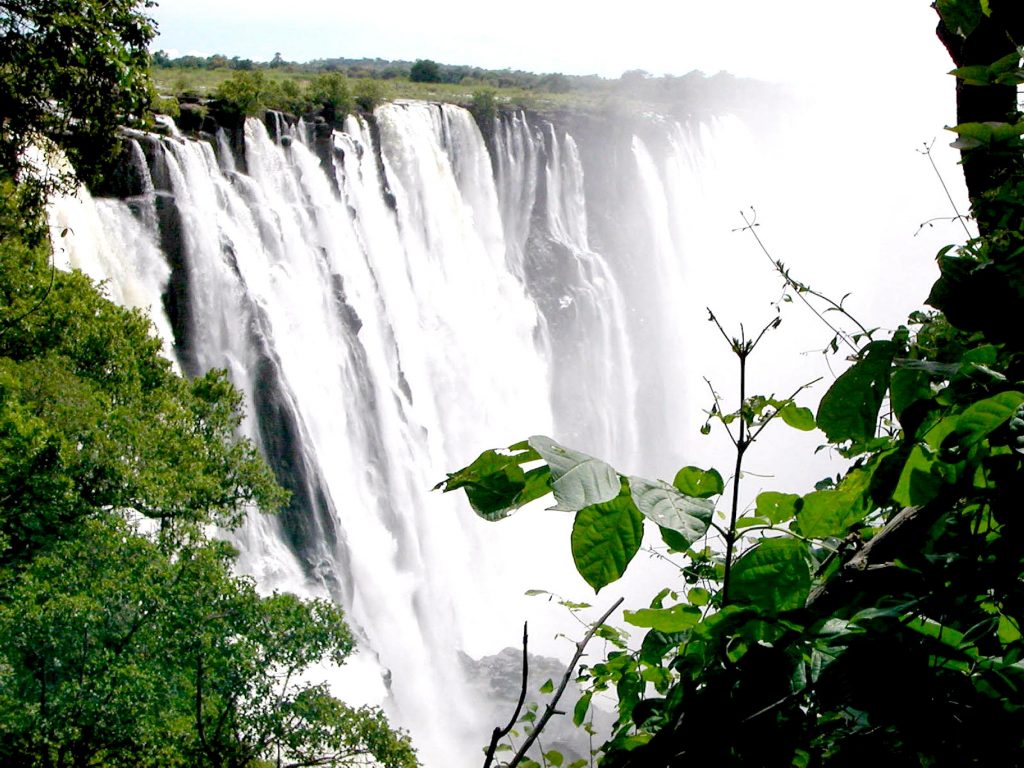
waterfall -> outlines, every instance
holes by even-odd
[[[341,604],[362,644],[352,672],[328,670],[346,699],[382,700],[396,722],[410,730],[427,766],[473,764],[494,723],[482,716],[456,652],[489,653],[516,642],[523,615],[561,615],[521,598],[529,586],[584,596],[565,549],[571,519],[560,513],[518,515],[499,529],[479,521],[460,499],[429,492],[433,485],[481,451],[543,432],[635,472],[652,454],[677,463],[681,441],[673,420],[681,407],[682,330],[676,302],[685,292],[681,212],[694,198],[688,176],[701,158],[701,127],[659,122],[657,142],[623,125],[562,126],[523,112],[500,114],[487,142],[468,111],[449,105],[403,102],[378,107],[372,122],[353,116],[331,135],[301,121],[289,125],[279,114],[244,124],[244,157],[231,154],[240,141],[221,132],[204,140],[134,133],[129,143],[137,193],[123,200],[80,197],[55,202],[50,218],[69,235],[60,241],[63,263],[105,281],[112,300],[148,310],[169,354],[187,375],[223,367],[246,398],[245,434],[257,444],[292,495],[288,508],[273,518],[254,513],[235,536],[242,568],[264,589],[327,596]],[[542,652],[558,645],[541,638]]]

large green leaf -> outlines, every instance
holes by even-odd
[[[810,431],[816,428],[816,424],[813,414],[809,408],[797,406],[794,402],[790,401],[784,405],[779,409],[778,414],[787,425],[801,431]]]
[[[682,493],[693,498],[706,498],[716,495],[720,495],[724,490],[724,482],[719,472],[715,469],[705,470],[692,466],[687,466],[679,470],[674,478],[673,485]]]
[[[791,538],[767,538],[743,555],[733,566],[730,578],[729,595],[731,600],[752,604],[769,613],[800,608],[805,604],[811,586],[811,575],[809,570],[807,544]]]
[[[815,491],[803,497],[803,503],[797,514],[797,526],[803,535],[813,538],[822,538],[845,535],[848,527],[861,519],[871,510],[867,492],[870,486],[871,472],[864,469],[856,469],[847,474],[837,488],[830,490]]]
[[[690,629],[698,623],[701,617],[701,609],[691,605],[676,605],[668,608],[660,609],[651,608],[634,611],[624,610],[624,617],[626,622],[634,626],[651,629],[668,634],[681,632]]]
[[[960,445],[971,446],[983,439],[994,430],[1007,421],[1024,401],[1024,394],[1016,391],[1006,391],[972,404],[960,414],[956,424],[956,434]]]
[[[831,442],[842,442],[848,440],[860,443],[870,440],[875,433],[879,409],[889,384],[889,374],[892,362],[898,348],[892,341],[874,341],[867,345],[861,359],[839,377],[822,398],[817,415],[817,423]]]
[[[756,507],[755,512],[756,516],[765,518],[773,524],[778,524],[793,518],[802,505],[801,497],[795,494],[787,494],[770,491],[759,493],[756,499]]]
[[[932,473],[932,468],[935,462],[935,458],[929,455],[919,446],[914,446],[902,470],[895,490],[892,497],[895,502],[902,506],[917,506],[925,504],[935,497],[942,484],[941,478]]]
[[[520,465],[527,462],[539,460],[540,456],[525,443],[520,443],[510,447],[505,453],[492,450],[484,451],[472,464],[451,474],[435,488],[442,488],[446,492],[463,488],[472,507],[480,516],[490,521],[499,520],[525,504],[550,492],[549,481],[550,474],[547,467],[538,467],[525,472]]]
[[[710,500],[697,498],[685,495],[674,487],[662,481],[653,482],[639,477],[632,476],[628,479],[632,500],[641,513],[663,528],[674,530],[683,536],[688,546],[705,535],[713,514],[714,504]]]
[[[643,536],[643,517],[634,504],[628,490],[623,487],[623,493],[610,501],[585,507],[577,512],[571,535],[571,549],[576,567],[581,576],[597,591],[620,578],[631,560],[638,550]]]
[[[620,479],[614,469],[606,463],[582,453],[560,445],[550,438],[538,435],[529,438],[529,444],[548,465],[551,475],[551,485],[557,504],[551,509],[574,512],[591,505],[610,501],[620,493]]]

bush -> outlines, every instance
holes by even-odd
[[[278,88],[268,80],[262,71],[248,71],[236,70],[230,78],[222,83],[217,90],[217,96],[224,101],[227,109],[243,116],[255,116],[267,107]]]
[[[347,114],[353,111],[355,103],[345,75],[338,72],[330,72],[318,75],[309,85],[308,94],[309,98],[313,103],[321,105],[324,111],[324,117],[330,121],[340,121]]]
[[[427,82],[432,83],[441,82],[442,79],[439,65],[435,61],[422,59],[416,61],[411,68],[409,78],[411,82]]]
[[[366,113],[372,113],[377,106],[385,100],[383,85],[378,81],[370,79],[362,79],[357,81],[353,89],[355,102],[359,109]]]

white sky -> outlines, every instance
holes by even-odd
[[[924,48],[938,49],[934,36],[935,15],[927,0],[866,0],[853,4],[822,0],[731,0],[727,3],[692,0],[636,0],[614,3],[589,0],[519,0],[506,4],[483,3],[478,0],[393,0],[376,3],[342,3],[335,0],[164,0],[153,12],[161,30],[155,48],[269,60],[277,50],[289,61],[333,57],[404,59],[430,58],[444,63],[616,77],[627,69],[642,68],[654,74],[683,74],[697,68],[710,74],[725,69],[737,74],[773,79],[823,79],[856,66],[878,73],[909,61]]]

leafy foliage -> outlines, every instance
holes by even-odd
[[[407,736],[392,729],[378,709],[350,707],[303,675],[316,663],[342,664],[354,643],[338,607],[281,594],[260,595],[250,579],[235,575],[233,547],[207,535],[212,526],[232,530],[250,513],[275,511],[287,498],[251,444],[237,437],[242,399],[219,370],[190,381],[174,374],[144,316],[115,306],[83,274],[53,269],[39,195],[69,186],[76,176],[69,171],[47,178],[24,174],[22,150],[31,142],[53,138],[88,172],[113,144],[117,125],[141,105],[151,28],[135,2],[59,2],[0,2],[0,128],[0,514],[0,764],[23,766],[213,766],[249,768],[273,759],[280,765],[375,765],[410,768],[418,763]],[[238,84],[237,98],[259,104],[261,81],[257,73]]]
[[[24,151],[33,143],[45,149],[50,141],[59,146],[86,182],[98,175],[104,160],[112,156],[116,143],[115,126],[140,118],[149,100],[147,47],[156,30],[144,12],[152,3],[133,0],[69,0],[57,3],[49,0],[11,0],[0,4],[0,171],[35,187],[31,196],[34,204],[55,190],[70,191],[78,181],[70,168],[38,170]]]
[[[84,275],[50,269],[45,244],[31,245],[18,232],[34,226],[13,226],[21,215],[8,207],[17,188],[6,182],[2,222],[12,224],[0,244],[0,570],[0,761],[6,765],[131,766],[217,765],[243,767],[280,755],[293,764],[353,765],[369,756],[388,768],[417,765],[407,737],[391,729],[377,709],[347,707],[323,686],[303,681],[302,673],[317,663],[342,664],[354,645],[340,611],[330,603],[257,593],[252,581],[232,574],[235,552],[225,543],[207,538],[209,525],[231,529],[257,507],[273,512],[286,498],[250,444],[237,438],[241,398],[219,371],[189,382],[173,373],[144,317],[111,304]]]
[[[729,510],[701,516],[697,505],[726,491],[719,474],[683,467],[673,486],[632,477],[619,479],[633,493],[581,507],[576,513],[573,554],[580,574],[597,590],[628,568],[641,511],[660,525],[669,550],[682,555],[678,577],[644,608],[624,612],[625,622],[646,631],[638,647],[623,633],[602,632],[611,647],[604,660],[580,669],[579,680],[587,689],[574,710],[574,723],[584,724],[594,694],[615,691],[619,718],[598,762],[606,768],[691,765],[848,766],[882,755],[897,765],[955,766],[1024,763],[1024,605],[1019,598],[1024,562],[1019,510],[1024,463],[1024,338],[1015,319],[1024,307],[1022,252],[1024,205],[1020,118],[1014,111],[977,117],[982,102],[1003,110],[1008,99],[972,100],[969,89],[1008,89],[1010,102],[1020,77],[1020,51],[987,62],[985,41],[1019,39],[1019,21],[1007,5],[973,0],[939,0],[940,30],[958,65],[960,114],[973,116],[956,127],[979,236],[939,254],[941,276],[927,301],[940,312],[917,312],[888,339],[861,326],[851,335],[820,317],[835,335],[831,347],[847,346],[856,352],[854,363],[827,390],[815,416],[792,401],[745,393],[743,372],[760,339],[727,338],[742,368],[739,405],[729,413],[716,395],[707,426],[725,429],[737,452]],[[737,508],[743,456],[770,422],[821,430],[829,446],[853,462],[843,476],[802,495],[764,491],[748,511]],[[798,282],[775,260],[789,291],[849,318],[843,307]],[[476,464],[472,483],[488,485],[487,466]],[[508,512],[520,504],[515,493],[501,499]]]

